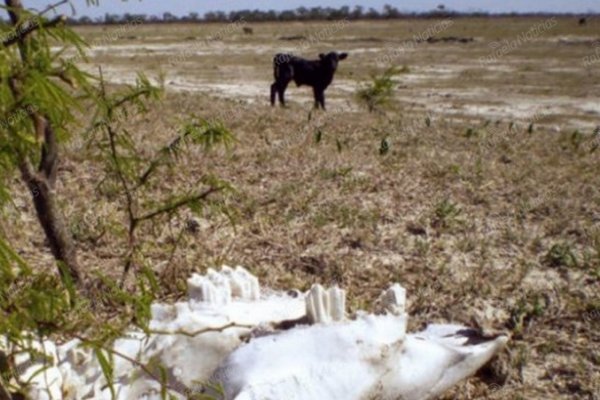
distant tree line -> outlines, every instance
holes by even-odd
[[[109,24],[120,24],[133,22],[140,23],[167,23],[222,22],[242,20],[249,22],[294,21],[322,21],[346,19],[351,20],[374,20],[397,19],[461,17],[465,16],[476,17],[552,15],[543,13],[533,14],[526,14],[510,13],[501,15],[478,12],[465,14],[446,9],[445,5],[441,4],[435,9],[427,12],[403,12],[391,5],[386,5],[381,9],[372,8],[343,6],[339,8],[327,7],[301,7],[291,10],[284,11],[249,9],[229,12],[217,11],[211,11],[201,15],[197,12],[192,12],[181,17],[167,11],[161,15],[133,14],[129,13],[121,14],[107,13],[102,17],[92,18],[85,15],[78,18],[69,18],[70,23],[76,25]],[[0,23],[4,17],[0,16]],[[578,14],[566,14],[570,15],[580,15]]]
[[[106,24],[116,24],[137,21],[156,23],[201,22],[225,22],[241,20],[249,22],[296,21],[321,21],[346,19],[350,20],[373,19],[391,19],[404,18],[417,15],[403,13],[391,5],[386,5],[381,9],[358,7],[343,6],[339,8],[327,7],[300,7],[296,9],[283,11],[250,9],[227,12],[219,11],[211,11],[201,15],[196,12],[191,12],[187,15],[178,16],[168,12],[161,16],[140,14],[107,14],[102,18],[92,19],[84,16],[71,22],[77,24],[91,24],[95,23]],[[432,17],[443,17],[451,14],[442,8],[426,14]]]

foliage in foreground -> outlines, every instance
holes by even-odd
[[[112,342],[133,326],[149,333],[150,306],[161,288],[145,257],[144,249],[135,233],[146,224],[159,223],[175,218],[184,208],[196,213],[212,201],[209,196],[229,189],[228,185],[211,175],[209,171],[199,179],[197,187],[186,193],[173,193],[171,197],[157,200],[156,194],[169,171],[188,147],[199,146],[206,151],[217,145],[230,144],[234,138],[221,123],[198,119],[185,123],[180,134],[151,157],[143,156],[134,135],[120,122],[133,112],[140,114],[147,112],[146,103],[160,99],[160,91],[140,74],[136,85],[109,93],[100,74],[99,78],[83,72],[65,55],[70,51],[85,59],[85,43],[81,37],[64,24],[64,17],[46,18],[47,9],[39,13],[28,11],[19,0],[6,0],[6,9],[11,19],[11,25],[0,25],[0,212],[10,204],[14,178],[18,176],[28,189],[39,220],[56,261],[56,274],[32,269],[11,247],[0,225],[0,400],[6,400],[26,394],[28,383],[21,380],[15,358],[18,354],[29,354],[30,358],[41,362],[40,373],[48,367],[50,361],[36,343],[48,339],[70,340],[77,339],[93,350],[111,387],[111,359],[120,356],[112,351]],[[121,282],[80,266],[69,220],[63,215],[56,186],[61,147],[72,139],[82,140],[93,156],[104,162],[106,175],[103,181],[112,190],[102,192],[114,206],[128,230],[122,233],[124,251],[122,255],[123,275]],[[80,115],[91,115],[91,128],[83,135],[76,135]],[[133,282],[124,283],[128,272],[132,267],[136,272]],[[156,375],[167,399],[168,382]]]

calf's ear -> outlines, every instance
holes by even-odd
[[[339,54],[338,58],[339,60],[343,60],[347,58],[348,57],[348,53],[343,53]]]
[[[320,53],[319,56],[320,59],[324,59],[325,58],[325,54],[324,53]]]

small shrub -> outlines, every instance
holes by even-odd
[[[373,76],[371,82],[359,89],[357,93],[357,97],[359,101],[367,105],[369,112],[375,111],[389,103],[392,98],[395,85],[393,79],[394,76],[402,72],[404,70],[399,70],[394,67],[390,67],[381,76]]]
[[[510,318],[507,322],[507,326],[512,332],[515,337],[521,338],[525,330],[532,324],[535,319],[543,317],[544,314],[548,307],[548,304],[542,295],[538,293],[527,293],[517,301],[517,304],[510,311]]]
[[[575,130],[571,135],[570,140],[573,150],[578,151],[585,138],[583,134],[578,130]]]
[[[385,155],[389,152],[390,148],[390,145],[387,139],[388,138],[385,138],[381,140],[379,151],[379,154],[383,156],[384,155]]]
[[[462,211],[457,205],[448,199],[445,199],[438,203],[435,208],[432,224],[433,227],[447,227],[451,225],[461,213]]]
[[[568,243],[564,243],[562,244],[557,244],[553,245],[544,258],[544,263],[549,266],[557,268],[560,267],[576,267],[578,264],[577,258],[573,251]]]
[[[314,142],[317,144],[321,142],[323,136],[323,132],[319,129],[315,132],[314,137]]]
[[[468,128],[466,131],[464,136],[467,138],[471,138],[478,137],[479,135],[479,131],[473,128]]]

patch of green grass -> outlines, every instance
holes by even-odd
[[[527,293],[520,298],[510,312],[511,317],[508,323],[508,328],[512,330],[514,335],[521,336],[526,328],[530,325],[535,318],[542,317],[548,306],[543,296],[539,293]]]
[[[441,228],[448,228],[457,222],[457,218],[461,215],[462,211],[458,205],[447,198],[445,198],[440,202],[436,205],[433,211],[432,223],[432,227]]]
[[[457,241],[456,246],[458,250],[465,254],[470,253],[476,250],[478,245],[478,241],[475,237],[467,236]]]
[[[550,267],[556,268],[563,267],[572,268],[578,266],[578,261],[576,256],[570,244],[566,243],[560,244],[554,244],[547,253],[543,259],[544,263]]]
[[[570,140],[570,142],[572,146],[575,151],[579,150],[580,146],[584,142],[585,138],[583,134],[579,130],[575,130],[571,135]]]
[[[373,181],[370,176],[365,176],[347,175],[341,184],[341,189],[344,194],[350,194],[360,192],[364,192],[370,190],[373,186]]]
[[[352,167],[341,167],[337,168],[326,168],[322,169],[319,173],[321,179],[326,180],[335,180],[339,178],[345,178],[351,176],[353,169]]]
[[[427,239],[417,238],[415,240],[415,248],[418,255],[422,257],[426,257],[430,252],[431,248],[430,242]]]
[[[475,128],[469,127],[465,132],[464,136],[467,138],[473,138],[481,136],[480,135],[480,131]]]
[[[319,228],[323,227],[331,223],[335,224],[341,228],[351,227],[352,228],[371,228],[376,224],[380,217],[377,210],[363,209],[356,208],[345,204],[338,204],[335,202],[328,202],[321,207],[317,212],[312,215],[311,220],[311,224]]]
[[[389,150],[390,150],[390,146],[389,142],[387,138],[383,138],[380,143],[379,154],[383,156],[384,155],[388,154]]]

